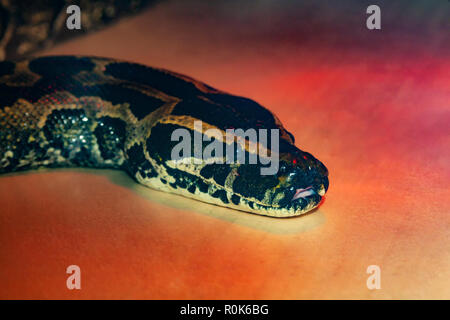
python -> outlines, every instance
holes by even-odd
[[[139,183],[151,188],[230,208],[273,217],[286,217],[304,214],[319,206],[329,185],[327,168],[311,154],[296,147],[294,137],[274,114],[253,100],[226,93],[187,76],[165,70],[109,58],[74,56],[47,56],[17,62],[7,61],[0,62],[0,174],[46,167],[74,167],[113,168],[126,171]],[[174,151],[183,152],[183,144],[173,142],[188,132],[185,150],[191,158],[204,160],[203,156],[220,158],[219,144],[223,151],[222,158],[225,163],[191,164],[173,160]],[[226,157],[227,149],[232,147],[232,152]],[[257,154],[259,163],[251,164],[254,160]],[[186,154],[177,159],[188,158]]]

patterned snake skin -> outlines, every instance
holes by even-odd
[[[138,182],[152,188],[181,195],[209,203],[263,215],[278,217],[296,216],[307,212],[318,206],[328,187],[328,172],[325,166],[310,154],[295,147],[293,136],[284,129],[277,117],[254,101],[225,93],[186,76],[171,72],[122,61],[96,57],[55,56],[21,60],[17,62],[6,61],[0,62],[0,174],[44,167],[86,167],[123,169]],[[184,128],[194,136],[194,121],[202,121],[204,130],[214,128],[225,134],[225,130],[232,128],[279,129],[279,171],[273,175],[260,175],[261,164],[178,163],[171,160],[171,151],[179,141],[171,141],[171,135],[175,129]],[[253,151],[246,146],[244,150],[247,160]],[[213,137],[225,150],[227,142]],[[259,143],[258,147],[271,149],[269,143]],[[211,142],[203,142],[203,148]]]

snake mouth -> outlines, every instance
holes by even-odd
[[[314,184],[307,187],[297,189],[293,192],[285,191],[287,197],[280,201],[272,204],[263,204],[244,200],[244,203],[251,204],[249,211],[263,215],[281,218],[285,218],[303,215],[304,214],[316,208],[323,202],[325,194],[328,188],[328,181],[325,177],[320,184]]]
[[[294,201],[300,198],[305,198],[311,195],[318,194],[311,186],[308,187],[303,189],[301,188],[296,190],[295,194],[294,195],[291,200],[292,201]]]
[[[313,183],[312,185],[305,187],[296,189],[291,197],[289,202],[285,204],[289,211],[294,215],[300,215],[305,213],[315,208],[320,205],[328,188],[328,177],[322,177],[320,183]]]

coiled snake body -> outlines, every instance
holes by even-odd
[[[126,62],[96,57],[55,56],[38,58],[16,62],[0,61],[0,173],[4,173],[43,167],[65,167],[80,166],[102,168],[117,168],[125,170],[140,183],[153,188],[179,194],[206,202],[264,215],[279,217],[299,215],[317,207],[328,187],[328,172],[324,165],[310,154],[296,148],[292,136],[272,113],[252,100],[227,94],[186,76],[163,70]],[[178,142],[170,140],[172,132],[179,127],[194,132],[193,122],[201,120],[203,124],[203,130],[214,128],[224,132],[229,128],[279,129],[280,135],[279,152],[279,171],[273,175],[260,175],[261,164],[218,163],[184,164],[171,162],[171,150]]]

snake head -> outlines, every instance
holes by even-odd
[[[236,177],[231,186],[233,190],[239,197],[239,205],[247,207],[249,211],[265,215],[279,217],[287,217],[301,215],[317,207],[321,202],[329,186],[328,171],[324,165],[310,154],[302,151],[292,145],[287,152],[280,153],[278,173],[271,175],[261,175],[260,171],[261,165],[242,164],[236,170]]]

